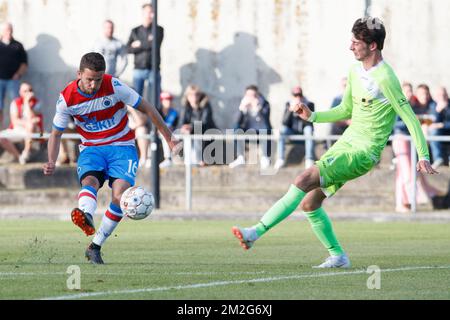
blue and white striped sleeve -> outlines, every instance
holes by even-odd
[[[68,110],[68,108],[63,96],[61,94],[56,105],[56,112],[53,121],[53,128],[59,131],[64,131],[66,127],[67,127],[70,120],[70,114]]]

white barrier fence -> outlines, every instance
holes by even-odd
[[[193,135],[175,135],[178,139],[183,140],[184,146],[184,154],[189,156],[184,156],[185,172],[185,206],[188,211],[192,211],[192,170],[193,164],[190,156],[192,152],[193,145],[193,141],[197,140],[210,141],[218,141],[216,140],[231,141],[241,140],[250,141],[270,141],[274,140],[278,141],[281,137],[278,131],[270,135],[244,134],[215,134]],[[411,212],[415,213],[417,210],[416,198],[417,188],[417,173],[416,169],[417,159],[417,155],[414,144],[410,136],[402,135],[402,139],[410,142],[410,150],[415,152],[410,152],[411,162],[411,168],[412,182],[410,191],[411,207]],[[327,141],[329,142],[338,140],[341,136],[339,135],[314,136],[306,135],[290,135],[283,137],[288,141],[303,141],[310,140]],[[43,139],[47,140],[50,136],[49,133],[29,135],[0,131],[0,138],[22,138]],[[450,136],[429,136],[426,141],[431,141],[450,142]],[[62,135],[62,139],[80,139],[80,135],[73,133],[66,133]],[[151,136],[149,134],[136,137],[139,138],[145,138],[150,140]],[[393,140],[396,136],[390,136],[389,141]],[[156,146],[150,146],[152,149]]]

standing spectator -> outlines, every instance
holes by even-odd
[[[160,99],[162,108],[161,108],[160,112],[168,128],[173,132],[176,128],[178,121],[178,112],[172,107],[172,103],[173,97],[169,92],[161,92]],[[170,147],[164,139],[161,139],[163,148],[164,157],[164,161],[159,164],[160,168],[164,168],[172,166],[172,161]]]
[[[433,136],[447,135],[448,137],[450,134],[450,102],[449,97],[447,91],[445,87],[439,87],[436,93],[436,102],[432,111],[431,111],[436,121],[428,126],[428,132]],[[433,168],[436,169],[444,163],[444,146],[449,144],[438,141],[431,141],[430,144],[434,161],[432,165]],[[450,155],[447,149],[447,156],[450,161]]]
[[[259,91],[256,85],[251,85],[246,88],[245,94],[240,104],[238,119],[234,128],[236,130],[243,130],[244,132],[250,129],[256,130],[256,134],[264,133],[270,135],[272,127],[270,123],[270,104]],[[267,139],[259,142],[261,148],[262,154],[260,165],[262,169],[267,169],[270,165],[270,143]],[[244,155],[245,147],[243,140],[238,143],[236,141],[237,157],[235,160],[229,164],[230,168],[234,168],[241,165],[245,164],[245,159]]]
[[[13,38],[13,26],[9,23],[5,23],[1,26],[0,43],[0,129],[3,128],[3,111],[6,95],[8,94],[11,101],[19,96],[19,87],[20,85],[19,80],[24,75],[27,70],[27,55],[22,44]]]
[[[312,123],[301,119],[298,115],[290,110],[290,106],[302,103],[306,104],[314,112],[314,103],[309,101],[304,95],[301,87],[297,86],[292,91],[292,97],[291,101],[286,102],[282,125],[280,138],[278,142],[278,158],[275,164],[275,169],[278,169],[284,166],[285,162],[285,145],[287,136],[292,135],[304,135],[309,137],[313,137],[313,127]],[[304,141],[299,141],[305,145],[305,167],[308,168],[314,164],[314,150],[315,144],[313,139],[308,139]]]
[[[143,17],[143,21],[142,25],[132,29],[127,45],[128,52],[134,54],[134,63],[135,69],[133,75],[133,85],[138,94],[143,95],[145,81],[148,81],[147,92],[148,101],[154,101],[151,99],[153,92],[152,86],[156,85],[157,89],[157,98],[160,94],[160,85],[161,81],[160,70],[160,51],[159,49],[162,43],[164,35],[164,30],[161,26],[157,25],[156,36],[158,50],[157,55],[157,66],[152,66],[152,44],[153,40],[152,29],[152,25],[154,14],[152,4],[144,4],[142,7]],[[157,84],[153,83],[153,73],[157,72]]]
[[[179,121],[180,131],[183,134],[203,134],[210,129],[216,128],[212,113],[212,108],[207,95],[201,91],[199,87],[195,85],[189,85],[186,89],[182,101],[183,108],[181,112]],[[203,158],[203,150],[206,145],[203,140],[194,139],[193,144],[194,153],[193,156],[194,158],[192,162],[201,166],[205,166],[206,164]],[[201,132],[197,131],[200,124],[201,126]]]
[[[106,20],[103,25],[103,37],[97,40],[95,44],[94,51],[100,53],[104,56],[106,63],[106,74],[110,74],[114,77],[119,78],[122,74],[126,67],[128,62],[127,53],[127,48],[121,41],[114,37],[114,23],[110,20]]]

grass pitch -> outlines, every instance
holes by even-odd
[[[450,299],[450,224],[424,223],[384,223],[335,221],[336,231],[354,266],[349,270],[317,270],[310,267],[321,263],[327,254],[305,221],[286,221],[259,240],[251,250],[243,251],[230,231],[232,224],[249,225],[248,221],[148,221],[123,221],[102,249],[106,266],[92,266],[84,260],[84,251],[90,240],[68,221],[8,220],[0,221],[0,299],[210,299],[233,300],[322,299]],[[367,282],[370,275],[366,271],[371,264],[381,267],[381,289],[368,289]],[[72,265],[80,267],[80,290],[69,290],[67,268]]]

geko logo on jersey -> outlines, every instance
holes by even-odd
[[[86,116],[81,116],[81,117],[84,121],[84,125],[83,125],[85,129],[92,132],[99,131],[107,130],[115,125],[115,121],[113,116],[113,118],[100,121],[97,121],[96,117],[90,118]]]

